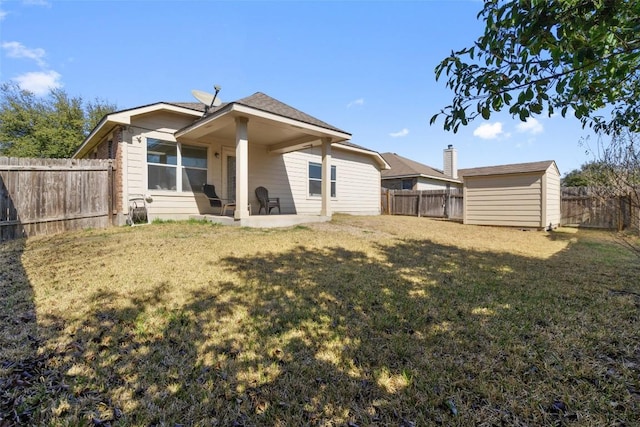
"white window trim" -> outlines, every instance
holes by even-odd
[[[144,157],[144,174],[145,180],[144,187],[148,192],[165,194],[170,195],[193,195],[194,191],[182,191],[182,173],[184,169],[189,169],[202,170],[206,171],[207,179],[208,180],[210,160],[210,146],[202,144],[184,144],[192,147],[205,148],[206,152],[207,168],[189,167],[182,166],[182,143],[176,141],[174,137],[156,132],[152,132],[143,137]],[[147,161],[148,155],[148,139],[153,139],[165,142],[176,144],[176,165],[169,165],[150,162]],[[160,189],[149,189],[149,180],[148,165],[167,167],[172,167],[176,169],[176,190]]]
[[[318,179],[309,177],[309,166],[312,164],[319,165],[322,170],[322,163],[320,162],[309,160],[307,164],[307,181],[306,179],[307,187],[307,199],[320,200],[322,198],[321,194],[315,195],[310,194],[310,186],[309,184],[311,180],[316,181],[322,183],[322,178]],[[331,200],[338,200],[338,184],[337,186],[338,178],[338,170],[336,165],[331,165],[331,168],[336,170],[336,179],[330,182],[335,183],[336,192],[335,190],[335,196],[331,196]]]

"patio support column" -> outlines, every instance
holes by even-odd
[[[235,197],[236,205],[234,216],[236,220],[244,219],[249,217],[248,204],[248,118],[244,117],[238,117],[235,119],[236,129],[236,193]]]
[[[331,138],[322,138],[322,171],[321,194],[322,198],[321,213],[322,216],[332,216],[331,201]]]

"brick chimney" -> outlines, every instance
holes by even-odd
[[[453,145],[448,145],[447,149],[444,150],[443,157],[443,168],[444,174],[454,179],[458,179],[457,158],[457,151],[453,147]]]

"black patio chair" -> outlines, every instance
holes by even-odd
[[[235,201],[218,197],[215,190],[215,186],[211,184],[203,184],[203,192],[209,201],[211,207],[216,207],[220,208],[220,215],[224,215],[227,209],[233,207],[235,210]]]
[[[266,214],[270,214],[270,211],[274,208],[278,207],[278,213],[281,214],[280,201],[279,197],[274,198],[270,198],[268,191],[265,187],[260,186],[255,189],[255,193],[260,205],[258,212],[258,215],[263,208]]]

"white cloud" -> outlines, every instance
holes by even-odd
[[[525,122],[518,123],[517,127],[517,131],[521,133],[526,133],[535,134],[541,133],[545,130],[543,126],[537,119],[529,117]]]
[[[23,0],[24,5],[41,6],[51,7],[51,3],[49,1],[45,0]]]
[[[26,73],[13,79],[17,82],[21,89],[30,91],[36,95],[43,95],[48,93],[52,89],[56,89],[62,87],[61,78],[60,74],[52,70],[48,71],[42,72],[32,72]]]
[[[13,41],[11,42],[6,42],[2,43],[1,47],[7,51],[7,56],[11,58],[26,58],[34,60],[41,67],[47,66],[43,59],[46,54],[44,49],[38,48],[34,49],[30,49],[21,44],[20,42]]]
[[[360,99],[357,99],[348,103],[347,108],[350,108],[354,106],[360,106],[364,105],[364,99],[362,98],[358,98]]]
[[[394,137],[392,138],[403,137],[409,134],[409,130],[407,128],[403,128],[403,129],[397,132],[389,133],[389,136]]]
[[[9,13],[5,11],[0,9],[0,21],[4,20],[4,19],[8,14]]]
[[[481,125],[473,131],[473,135],[478,137],[482,139],[494,139],[500,136],[507,136],[509,135],[504,133],[501,122],[497,122],[492,124],[490,123],[486,123]]]

